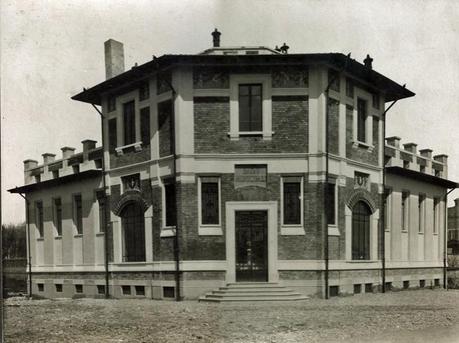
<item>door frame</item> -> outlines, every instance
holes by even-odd
[[[277,282],[279,278],[278,275],[277,263],[278,245],[278,212],[278,201],[262,201],[258,202],[248,201],[242,201],[240,202],[226,202],[225,208],[226,212],[226,258],[227,262],[226,281],[228,283],[232,283],[236,282],[236,238],[235,233],[236,229],[235,224],[235,211],[267,211],[267,234],[268,278],[268,282]]]

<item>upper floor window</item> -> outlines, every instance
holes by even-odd
[[[60,198],[56,198],[55,200],[54,198],[54,223],[57,233],[58,236],[62,236],[62,205],[61,200]]]
[[[139,89],[139,101],[142,101],[148,99],[150,96],[149,83],[147,82],[143,82]]]
[[[99,232],[105,232],[106,222],[105,203],[105,199],[106,201],[105,195],[103,191],[98,191],[96,194],[98,204],[99,224]]]
[[[257,131],[261,132],[263,130],[262,119],[262,84],[240,84],[239,87],[239,131],[244,132],[250,132]]]
[[[337,205],[336,192],[336,184],[331,182],[329,182],[326,190],[327,192],[327,221],[328,225],[336,225],[336,213],[337,215],[336,209]]]
[[[78,194],[73,196],[73,204],[74,212],[73,219],[77,234],[82,234],[83,232],[83,216],[82,199],[81,194]]]
[[[110,153],[111,152],[114,152],[116,147],[117,147],[117,119],[115,118],[113,118],[108,120],[108,136],[109,144],[108,144]]]
[[[282,201],[283,199],[283,225],[301,225],[302,199],[301,182],[301,178],[289,177],[285,177],[282,184],[283,196]]]
[[[164,213],[165,213],[164,217],[165,227],[171,227],[176,226],[176,190],[175,183],[166,183],[164,186]]]
[[[439,217],[439,209],[440,199],[438,198],[434,198],[433,205],[433,232],[434,234],[438,233],[440,215]]]
[[[346,96],[352,98],[354,98],[354,85],[352,81],[352,80],[347,78],[346,81]]]
[[[372,94],[372,104],[373,108],[378,109],[380,108],[380,98],[378,94]]]
[[[131,101],[126,103],[123,106],[124,128],[124,145],[127,145],[135,143],[135,101]]]
[[[385,218],[384,216],[385,222],[385,229],[386,231],[390,231],[391,223],[391,208],[392,204],[391,199],[391,193],[392,193],[391,189],[387,188],[386,188],[384,192],[384,212]]]
[[[419,218],[418,223],[419,224],[418,231],[420,233],[424,232],[425,228],[425,199],[426,199],[425,195],[421,194],[419,194],[418,201],[418,214]]]
[[[366,131],[367,109],[367,102],[364,100],[359,98],[357,101],[357,137],[358,141],[362,142],[366,142]]]
[[[150,145],[150,137],[151,139],[150,132],[150,109],[149,107],[145,107],[140,110],[140,119],[141,137],[142,145]]]
[[[43,237],[44,233],[44,221],[43,208],[43,204],[41,201],[37,201],[35,206],[36,210],[36,225],[38,230],[39,236],[39,237]]]
[[[402,231],[408,231],[409,223],[408,224],[409,214],[409,193],[407,192],[402,192],[401,212],[401,224]]]

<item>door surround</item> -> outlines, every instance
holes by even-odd
[[[277,201],[238,201],[234,202],[226,202],[225,211],[226,209],[226,258],[227,262],[226,283],[232,283],[236,282],[236,261],[235,212],[238,211],[253,211],[262,210],[267,211],[267,230],[268,240],[267,244],[268,254],[268,282],[277,282],[278,280],[277,258],[278,250],[278,205]]]

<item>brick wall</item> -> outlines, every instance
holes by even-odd
[[[194,129],[195,149],[196,153],[296,153],[308,151],[308,98],[304,97],[272,97],[272,127],[274,134],[271,141],[264,140],[260,137],[242,137],[237,141],[231,141],[228,135],[230,128],[230,115],[229,98],[223,97],[194,98]]]
[[[115,168],[147,161],[151,159],[151,155],[150,146],[142,147],[142,150],[138,152],[132,147],[123,151],[123,155],[118,156],[116,153],[110,153],[110,168]]]

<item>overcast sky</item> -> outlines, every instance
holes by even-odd
[[[239,1],[147,1],[83,0],[25,1],[1,0],[1,101],[2,123],[2,198],[3,223],[24,221],[24,203],[18,195],[11,195],[5,190],[23,184],[23,160],[30,158],[42,161],[41,153],[54,152],[59,158],[62,146],[74,146],[81,152],[81,141],[90,138],[100,141],[99,116],[90,105],[72,101],[71,96],[105,79],[103,42],[110,38],[123,42],[125,47],[126,68],[149,61],[153,55],[159,56],[166,53],[196,53],[212,46],[210,33],[216,26],[222,33],[222,45],[265,45],[271,47],[286,42],[291,48],[290,53],[339,52],[352,53],[352,58],[362,61],[368,52],[374,59],[373,65],[376,70],[415,92],[417,96],[398,102],[388,114],[387,136],[397,135],[402,137],[402,142],[417,142],[419,149],[430,148],[437,154],[444,153],[449,155],[449,178],[459,182],[459,5],[459,1]]]

